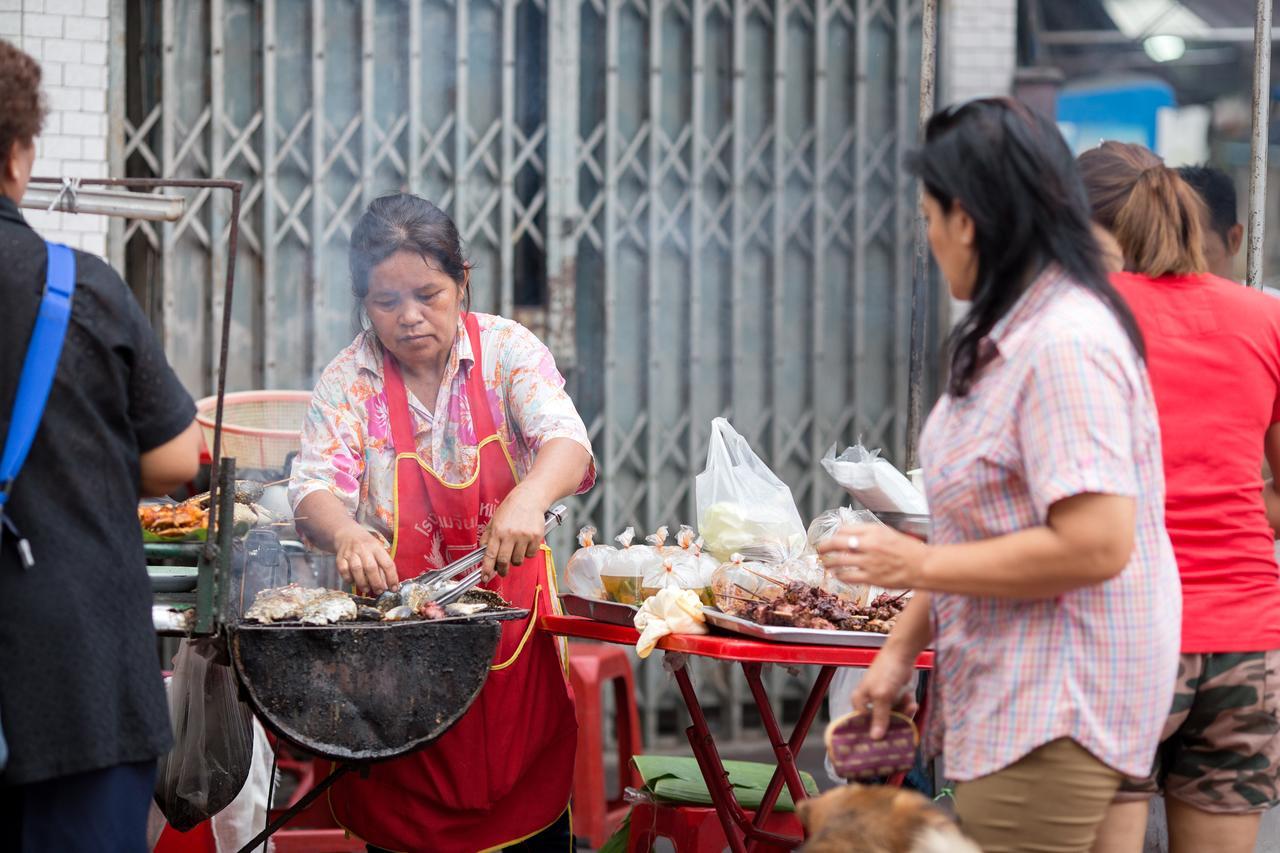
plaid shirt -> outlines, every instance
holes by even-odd
[[[1109,766],[1129,776],[1148,774],[1172,698],[1178,661],[1181,601],[1177,567],[1163,521],[1164,490],[1158,421],[1146,372],[1118,322],[1102,302],[1053,267],[1041,275],[980,345],[981,375],[966,398],[943,397],[927,421],[921,450],[935,545],[988,539],[1045,524],[1053,503],[1085,492],[1137,498],[1136,546],[1130,564],[1114,579],[1041,601],[934,593],[932,616],[936,653],[933,721],[926,746],[932,753],[945,752],[948,776],[966,782],[1000,770],[1055,739],[1070,737]]]

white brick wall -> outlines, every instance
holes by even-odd
[[[1011,88],[1016,64],[1017,0],[942,0],[940,28],[940,105],[987,95],[1008,94]]]
[[[42,65],[43,83],[50,111],[43,132],[37,142],[36,176],[107,177],[109,0],[0,0],[0,38],[10,41],[34,57]],[[106,217],[26,210],[27,220],[44,236],[99,255],[105,255],[108,222]]]

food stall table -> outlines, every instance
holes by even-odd
[[[796,803],[807,796],[795,761],[819,709],[837,667],[869,667],[879,648],[782,643],[712,634],[704,635],[675,634],[662,638],[657,645],[661,651],[740,663],[778,764],[753,821],[737,801],[711,731],[685,666],[673,666],[675,678],[692,723],[687,732],[694,755],[703,776],[730,848],[736,853],[753,850],[761,843],[797,847],[804,839],[780,836],[762,829],[775,807],[784,783]],[[760,671],[765,663],[819,666],[820,670],[789,739],[784,738],[765,691]],[[579,616],[544,615],[540,622],[542,629],[559,636],[635,646],[640,634],[636,629]],[[931,669],[934,655],[926,651],[915,661],[918,669]]]

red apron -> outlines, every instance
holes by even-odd
[[[558,820],[568,806],[575,759],[577,725],[559,647],[552,636],[535,628],[540,614],[551,612],[556,601],[554,568],[544,545],[543,552],[485,586],[532,613],[527,620],[505,622],[489,679],[468,712],[436,742],[404,757],[371,765],[367,777],[349,773],[331,789],[330,800],[336,820],[366,842],[388,850],[471,853],[505,847],[538,833]],[[398,366],[389,353],[384,360],[384,384],[396,457],[396,526],[392,553],[400,578],[412,577],[474,551],[480,533],[518,480],[507,449],[496,431],[484,386],[479,331],[474,315],[464,320],[474,357],[465,382],[479,451],[475,476],[465,484],[447,484],[419,461],[404,383]]]

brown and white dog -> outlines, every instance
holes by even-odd
[[[831,791],[818,798],[800,801],[796,813],[810,836],[800,853],[981,853],[980,849],[963,835],[951,819],[922,795],[914,791],[886,787],[852,784]]]

